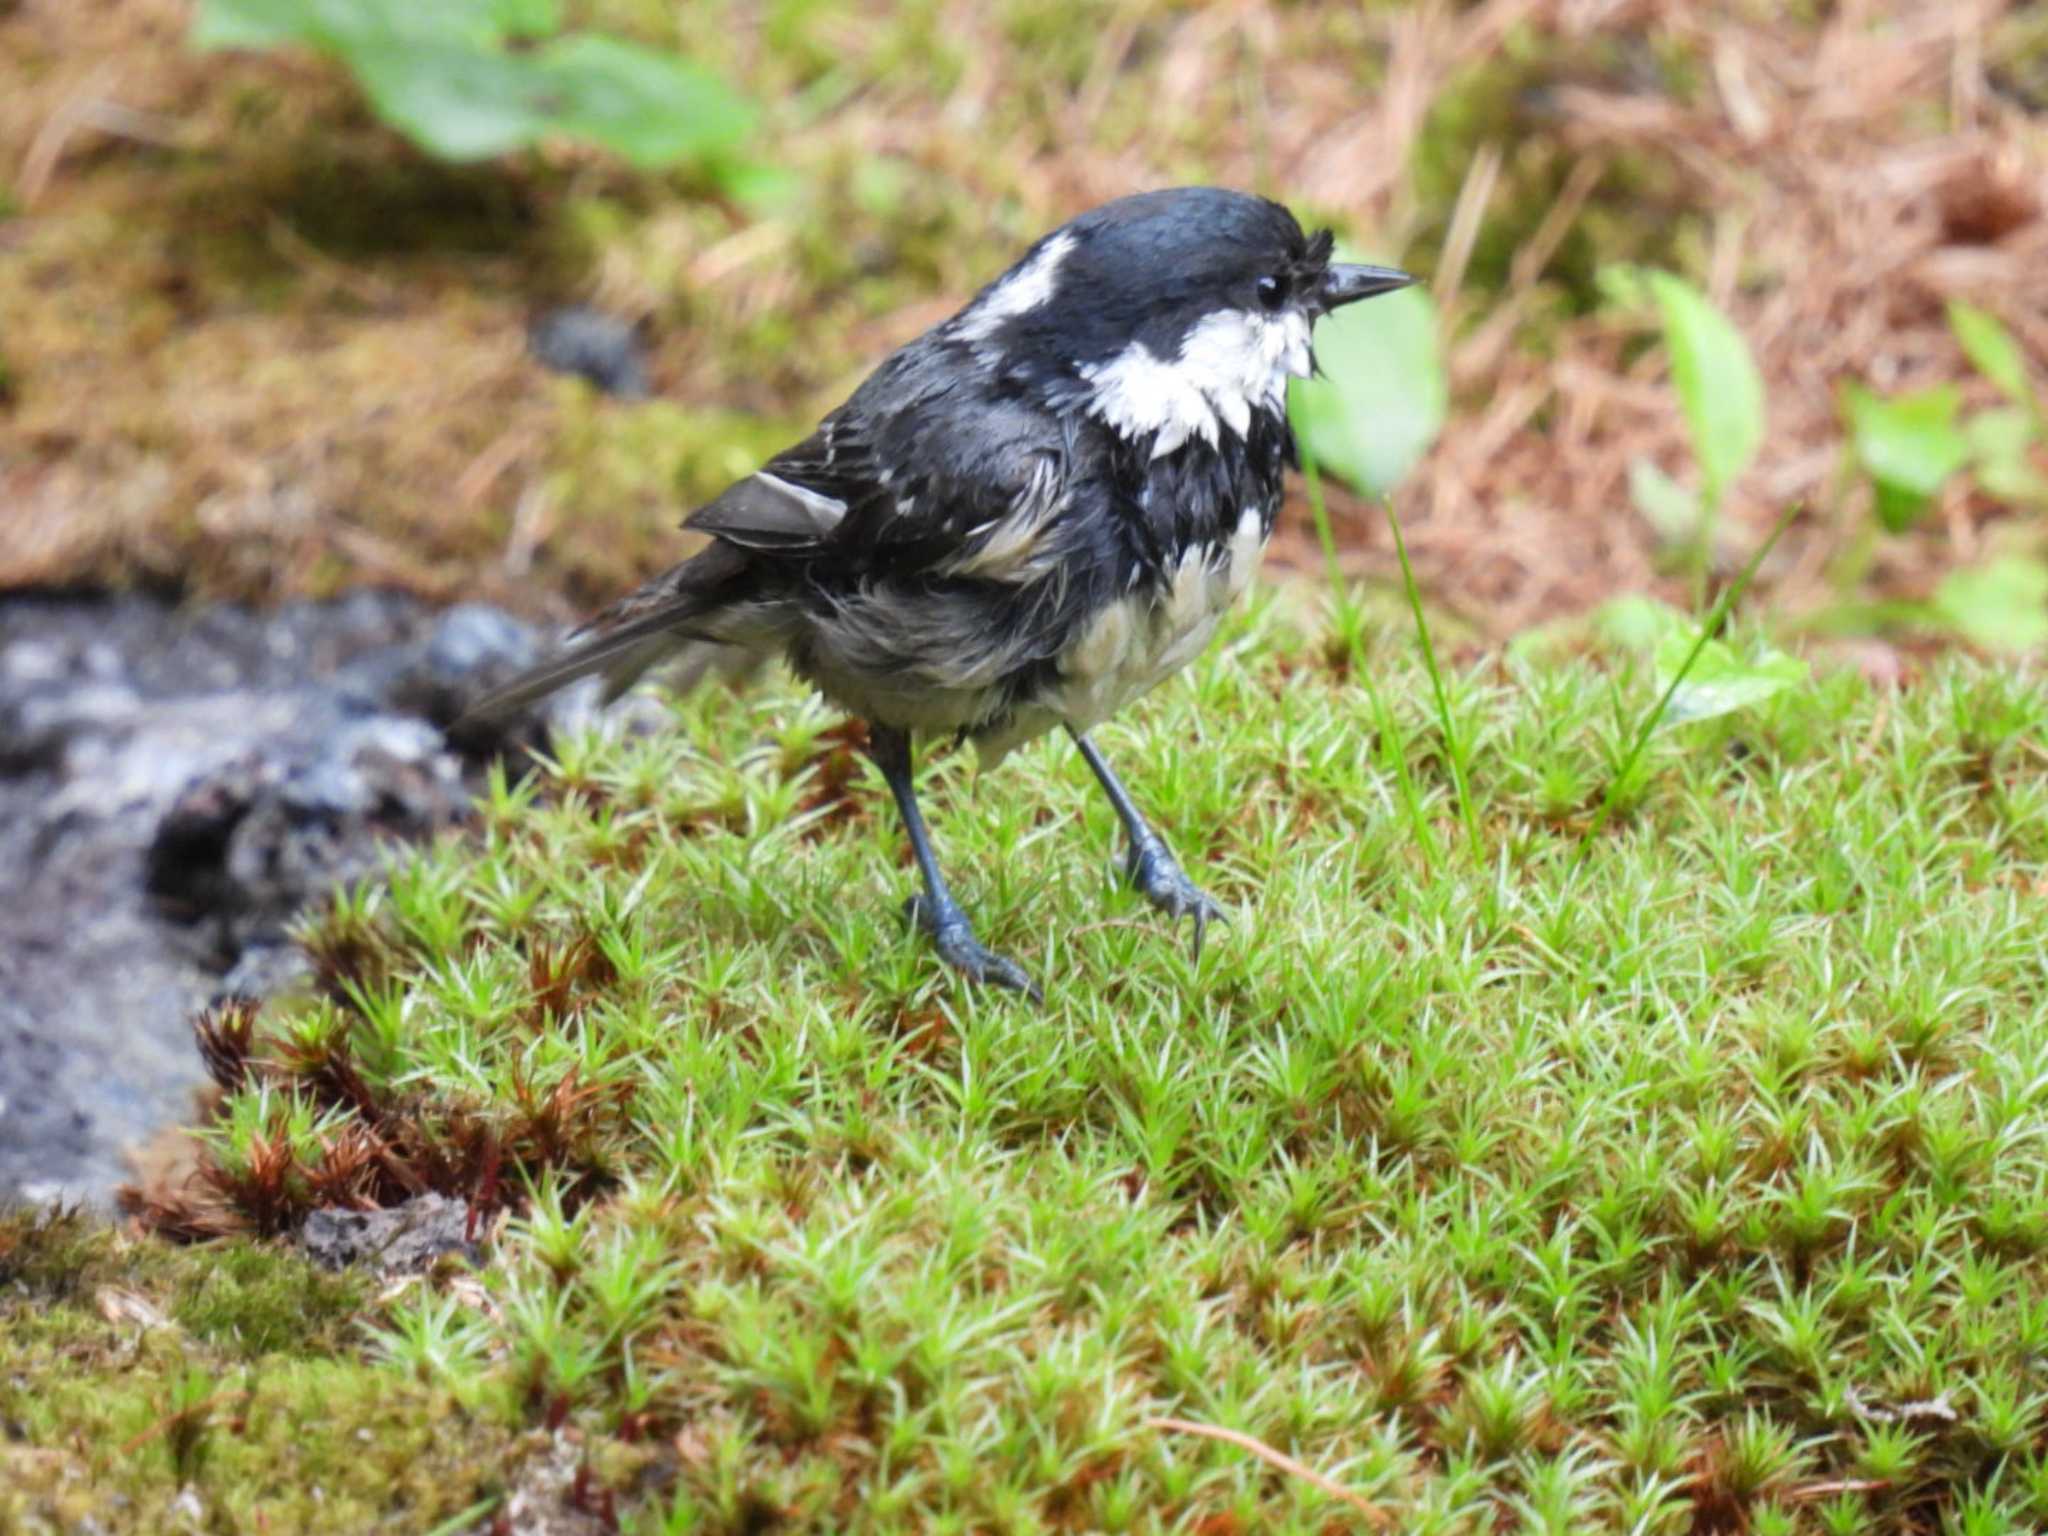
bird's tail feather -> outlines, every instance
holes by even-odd
[[[602,674],[606,681],[605,702],[617,697],[664,656],[702,637],[678,629],[671,624],[642,621],[621,630],[592,636],[524,672],[473,703],[464,714],[464,721],[500,720],[586,676]]]
[[[655,671],[657,680],[670,691],[679,695],[691,692],[713,674],[729,685],[738,685],[754,673],[768,658],[767,653],[741,644],[707,641],[690,641],[670,652],[659,652],[651,655],[643,671]],[[631,685],[631,678],[622,683],[608,685],[605,702],[609,703]]]
[[[496,721],[588,675],[604,677],[606,703],[618,697],[649,669],[673,658],[679,662],[679,686],[693,686],[711,667],[738,672],[753,659],[746,648],[706,629],[733,595],[729,585],[739,563],[732,552],[716,547],[657,579],[600,617],[584,637],[478,700],[465,712],[464,722]]]

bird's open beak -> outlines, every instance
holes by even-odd
[[[1322,311],[1327,312],[1356,301],[1398,290],[1415,284],[1419,279],[1397,269],[1370,265],[1334,263],[1328,267],[1320,288]]]

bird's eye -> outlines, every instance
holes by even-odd
[[[1263,307],[1270,311],[1278,309],[1288,298],[1290,287],[1288,279],[1282,275],[1269,274],[1259,277],[1256,286],[1257,296]]]

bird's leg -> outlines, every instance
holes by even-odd
[[[1227,921],[1227,912],[1188,877],[1164,841],[1143,818],[1118,777],[1085,733],[1069,727],[1071,736],[1111,802],[1130,840],[1124,865],[1130,882],[1158,909],[1175,919],[1191,915],[1194,923],[1193,956],[1198,963],[1206,926],[1211,919]]]
[[[905,913],[931,936],[943,960],[974,979],[1024,992],[1035,1001],[1043,1001],[1040,989],[1016,963],[985,948],[975,937],[967,917],[951,893],[937,865],[923,818],[915,800],[910,739],[907,732],[871,725],[869,751],[892,791],[924,882],[925,894],[911,897]]]

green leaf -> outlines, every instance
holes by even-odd
[[[346,56],[380,116],[434,154],[457,161],[487,158],[528,145],[549,129],[561,95],[553,82],[523,57],[451,43],[383,38],[352,48]]]
[[[1916,521],[1941,485],[1970,459],[1970,445],[1956,422],[1961,400],[1956,386],[1944,384],[1886,400],[1852,381],[1845,387],[1844,398],[1857,458],[1876,483],[1879,518],[1889,532],[1902,532]]]
[[[301,8],[285,4],[280,0],[203,0],[191,28],[191,42],[201,49],[252,49],[276,47],[306,40],[306,19]]]
[[[1437,306],[1420,285],[1349,305],[1317,323],[1314,346],[1321,377],[1292,381],[1289,416],[1308,453],[1325,469],[1367,494],[1384,495],[1411,471],[1441,431],[1448,404],[1448,384],[1439,346]],[[1354,253],[1339,251],[1339,259],[1360,260]]]
[[[1690,543],[1702,529],[1703,513],[1698,495],[1672,479],[1648,459],[1638,458],[1631,462],[1629,476],[1631,500],[1665,546],[1678,546]]]
[[[681,58],[596,34],[574,34],[549,45],[534,56],[535,68],[556,92],[551,130],[596,141],[645,169],[689,158],[704,158],[736,146],[754,131],[754,109],[715,75]]]
[[[490,15],[501,35],[522,38],[538,38],[550,36],[559,30],[562,23],[557,0],[484,0]]]
[[[1727,489],[1753,460],[1763,438],[1764,396],[1761,377],[1742,334],[1695,287],[1670,272],[1650,271],[1643,277],[1661,313],[1672,373],[1703,475],[1702,504],[1710,516],[1719,506]]]
[[[1770,649],[1751,662],[1743,660],[1722,640],[1710,640],[1703,646],[1690,671],[1673,694],[1662,724],[1669,727],[1743,710],[1805,680],[1809,671],[1805,661]],[[1669,687],[1691,652],[1697,632],[1689,628],[1665,635],[1657,644],[1656,663],[1659,689]]]
[[[1981,564],[1952,571],[1938,585],[1932,606],[1935,616],[1966,639],[1989,651],[2026,652],[2048,645],[2048,564],[2032,556],[2005,555]]]
[[[2006,327],[1993,314],[1960,300],[1951,300],[1946,308],[1951,328],[1963,350],[1978,371],[2018,404],[2030,406],[2033,401],[2024,354]]]
[[[2035,468],[2031,454],[2039,430],[2031,411],[2010,405],[1977,412],[1965,420],[1962,429],[1969,446],[1978,484],[1988,493],[2003,500],[2028,503],[2048,502],[2048,480]]]
[[[505,39],[550,35],[560,23],[559,0],[206,0],[193,29],[194,42],[211,47],[310,46],[337,57],[353,71],[380,116],[432,153],[451,160],[474,160],[506,153],[555,134],[594,142],[645,168],[714,155],[744,140],[754,126],[753,108],[715,76],[686,60],[597,34],[571,34],[527,52],[506,51]]]
[[[301,44],[339,55],[353,65],[352,52],[358,48],[388,46],[402,40],[464,42],[481,49],[500,41],[508,30],[499,12],[534,14],[535,0],[311,0],[205,0],[193,26],[192,40],[201,47],[250,48]]]
[[[1642,594],[1624,594],[1608,601],[1595,611],[1592,618],[1593,631],[1606,643],[1621,649],[1640,651],[1654,650],[1674,634],[1689,642],[1696,629],[1689,615],[1662,600]]]

